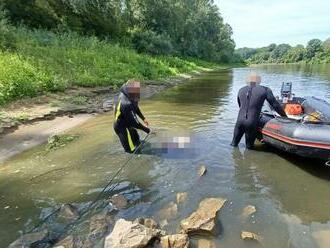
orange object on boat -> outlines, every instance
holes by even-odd
[[[285,110],[286,114],[291,115],[299,115],[303,113],[303,109],[301,105],[299,104],[297,104],[289,103],[285,105]]]

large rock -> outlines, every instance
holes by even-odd
[[[23,235],[15,241],[9,245],[9,248],[17,248],[26,247],[30,247],[37,244],[39,242],[46,238],[48,234],[47,230],[46,230],[38,232],[32,233],[31,233]]]
[[[181,221],[181,227],[185,233],[205,232],[209,233],[214,234],[216,225],[216,221],[215,221],[218,211],[222,208],[226,201],[226,199],[218,198],[208,198],[200,202],[199,206],[196,212],[192,213],[189,217]]]
[[[99,214],[92,216],[90,220],[90,225],[88,239],[93,242],[94,241],[103,238],[107,233],[112,222],[112,218],[106,214]]]
[[[161,238],[160,247],[163,248],[188,248],[189,246],[189,239],[187,234],[176,234],[174,235],[168,235]]]
[[[106,237],[105,244],[104,248],[142,248],[146,246],[151,242],[160,238],[164,233],[162,230],[149,228],[141,224],[137,221],[135,222],[127,221],[123,219],[119,219],[116,223],[113,230],[111,234]]]

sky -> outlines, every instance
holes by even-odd
[[[247,47],[253,47],[253,48],[266,46],[272,43],[280,44],[281,43],[287,43],[291,45],[301,44],[306,45],[309,40],[316,38],[323,40],[330,38],[330,0],[215,0],[226,23],[230,24],[234,32],[233,37],[236,43],[236,48]]]

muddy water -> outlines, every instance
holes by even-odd
[[[158,211],[175,199],[176,192],[188,192],[188,201],[178,207],[178,214],[168,221],[166,228],[169,232],[177,232],[180,220],[195,210],[199,202],[206,197],[222,197],[229,200],[219,216],[220,234],[214,239],[218,247],[259,247],[256,243],[245,243],[239,239],[241,230],[256,232],[261,235],[264,247],[318,247],[326,242],[330,235],[330,170],[318,161],[302,159],[275,151],[259,145],[257,151],[245,151],[243,142],[238,150],[229,146],[237,112],[236,95],[239,88],[244,85],[244,79],[251,68],[239,68],[231,70],[204,74],[181,85],[165,91],[159,95],[141,103],[141,107],[158,134],[150,139],[145,154],[135,158],[119,179],[121,183],[117,189],[131,200],[131,206],[116,216],[130,219],[142,216],[152,216],[161,222]],[[128,157],[124,154],[112,130],[112,115],[104,115],[91,120],[69,132],[79,135],[79,139],[63,148],[47,153],[44,146],[30,150],[2,164],[0,170],[0,247],[5,247],[19,236],[19,231],[36,223],[41,216],[60,204],[69,202],[82,203],[92,200],[115,171]],[[282,81],[293,81],[296,95],[314,95],[330,100],[330,66],[307,67],[303,66],[265,66],[252,68],[261,73],[265,85],[269,86],[278,94]],[[179,150],[170,149],[167,153],[159,152],[160,143],[175,136],[191,137],[189,149]],[[256,206],[257,212],[246,220],[240,217],[243,208],[250,204]],[[209,169],[204,178],[198,178],[197,171],[202,163]]]

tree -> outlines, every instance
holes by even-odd
[[[311,59],[317,54],[315,53],[321,52],[322,50],[322,41],[318,39],[313,39],[309,41],[306,47],[306,52],[305,57],[310,60]]]

